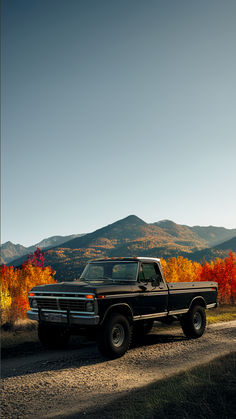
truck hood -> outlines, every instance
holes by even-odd
[[[130,281],[130,283],[126,283],[118,282],[117,284],[112,282],[98,284],[92,283],[85,284],[84,282],[63,282],[59,283],[36,286],[30,291],[42,293],[77,293],[75,294],[84,293],[92,293],[97,295],[104,294],[115,294],[128,293],[133,291],[135,282]]]

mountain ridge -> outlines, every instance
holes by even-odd
[[[17,259],[18,258],[26,256],[29,254],[33,253],[36,249],[38,247],[43,250],[47,250],[49,248],[53,248],[59,244],[61,245],[72,238],[84,235],[82,234],[73,234],[68,236],[53,236],[46,238],[35,244],[28,247],[26,247],[20,244],[15,244],[10,241],[5,242],[1,246],[1,264],[5,263],[6,264]]]
[[[222,231],[222,237],[228,236],[230,241],[232,235],[236,235],[236,229],[229,230],[219,227],[211,228],[209,238],[207,235],[208,229],[204,235],[204,230],[200,230],[204,238],[200,237],[192,227],[175,223],[170,220],[165,220],[155,223],[147,223],[135,215],[129,216],[82,236],[73,238],[64,243],[46,250],[46,264],[50,265],[57,271],[56,276],[57,280],[73,279],[78,276],[82,268],[88,260],[96,257],[129,256],[149,256],[162,257],[166,258],[176,256],[182,256],[197,260],[203,258],[207,255],[212,258],[214,257],[224,257],[227,253],[225,249],[210,249],[209,242],[213,240],[218,240]],[[11,262],[15,266],[21,265],[24,260],[24,256]]]

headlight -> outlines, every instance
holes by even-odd
[[[86,311],[91,312],[95,311],[94,310],[94,302],[90,301],[89,300],[86,304]]]
[[[37,302],[35,299],[32,299],[31,303],[31,307],[33,308],[37,308],[38,307]]]

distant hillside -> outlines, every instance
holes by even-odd
[[[133,214],[123,219],[101,228],[91,233],[67,241],[63,244],[46,250],[46,264],[51,265],[56,271],[56,279],[60,281],[65,280],[71,280],[78,278],[84,266],[89,259],[101,257],[124,256],[148,256],[170,258],[168,257],[181,256],[188,257],[194,260],[203,260],[207,258],[223,257],[227,255],[227,251],[223,249],[209,249],[208,243],[212,240],[220,237],[221,230],[224,238],[227,230],[230,236],[234,230],[223,229],[216,227],[214,239],[212,236],[213,232],[211,226],[210,230],[206,227],[201,228],[206,230],[201,230],[201,236],[198,235],[194,228],[183,225],[179,225],[169,220],[164,220],[150,225]],[[22,257],[10,263],[18,267],[25,260]],[[207,236],[209,230],[212,235]]]
[[[226,251],[233,250],[231,251],[236,252],[236,237],[233,237],[233,238],[224,242],[219,244],[220,245],[214,246],[214,249],[219,250],[228,250]]]
[[[224,258],[228,256],[230,250],[232,250],[235,254],[236,252],[236,237],[233,237],[233,238],[217,245],[211,248],[207,248],[194,252],[187,256],[188,257],[195,261],[200,262],[206,261],[213,260],[217,258]]]
[[[60,245],[60,246],[65,244],[66,242],[78,237],[81,237],[85,234],[71,234],[73,235],[63,236],[53,236],[42,240],[29,248],[27,249],[31,252],[36,251],[34,250],[38,247],[41,249],[47,249],[55,247]]]
[[[177,224],[172,221],[168,220],[163,220],[153,224],[160,227],[170,234],[176,237],[183,238],[187,241],[187,236],[191,240],[199,241],[207,247],[213,247],[219,244],[236,236],[236,229],[227,229],[223,227],[209,226],[206,227],[202,226],[195,226],[191,227],[186,225],[181,225]]]
[[[9,241],[1,245],[1,264],[5,263],[5,264],[12,260],[13,260],[20,257],[24,255],[28,252],[27,248],[19,244],[13,244],[13,243]]]
[[[32,253],[36,250],[37,247],[40,247],[40,249],[45,249],[52,248],[56,246],[61,245],[67,241],[73,239],[77,237],[83,236],[83,234],[75,234],[67,236],[54,236],[44,239],[38,243],[29,247],[25,247],[19,244],[14,244],[9,241],[1,245],[1,265],[2,263],[6,264],[19,258]]]
[[[208,246],[208,242],[207,238],[203,238],[193,231],[191,227],[184,225],[180,225],[170,220],[163,220],[155,223],[153,224],[157,226],[175,238],[179,244],[188,243],[194,243],[196,248],[197,247],[206,247]]]
[[[209,247],[213,247],[236,236],[236,229],[227,229],[223,227],[219,227],[211,226],[206,227],[198,226],[190,227],[190,229],[194,232],[201,238],[207,242],[208,246]]]

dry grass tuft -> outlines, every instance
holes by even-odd
[[[214,309],[207,310],[207,323],[209,324],[226,321],[236,320],[236,305],[220,305],[218,308]]]

